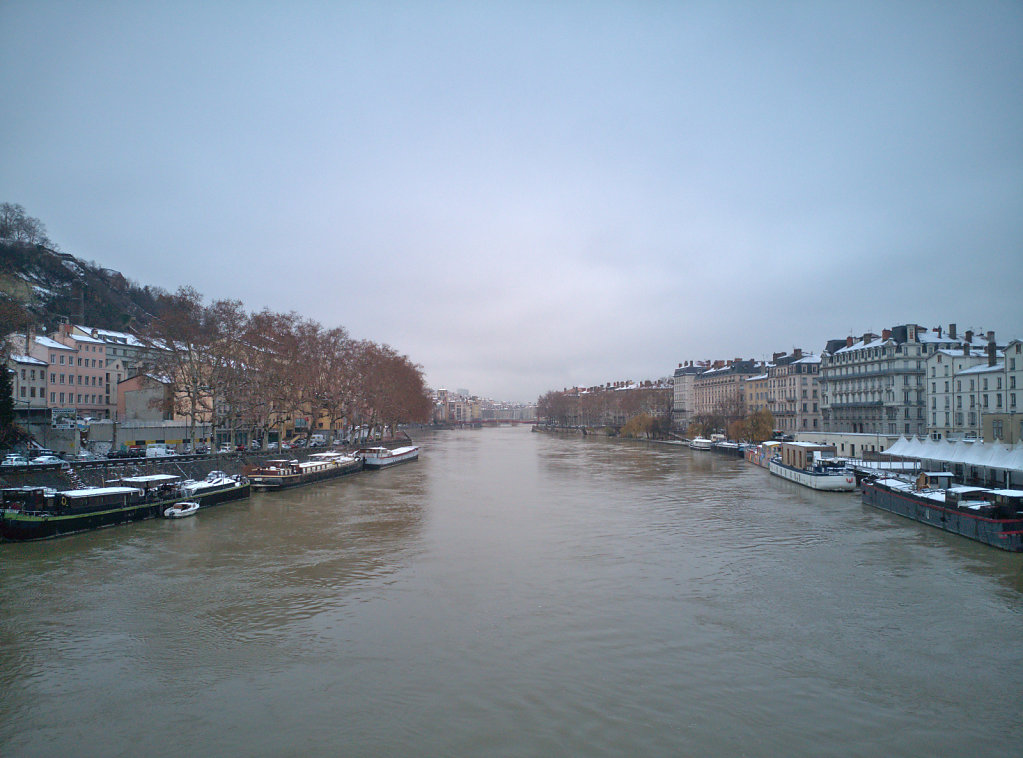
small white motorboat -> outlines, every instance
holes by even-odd
[[[164,518],[177,519],[192,516],[199,510],[200,506],[198,502],[182,501],[171,506],[163,511]]]

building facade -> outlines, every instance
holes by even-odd
[[[975,405],[976,397],[968,394],[971,383],[971,377],[961,375],[969,370],[987,365],[988,355],[983,352],[972,352],[968,344],[961,350],[938,350],[926,359],[926,399],[928,424],[927,433],[934,439],[953,439],[977,436],[981,425],[979,408]],[[972,385],[977,385],[977,379],[972,377]]]
[[[708,368],[704,365],[698,365],[692,360],[679,365],[673,375],[673,405],[672,420],[673,428],[684,431],[688,426],[692,416],[695,415],[695,378]]]
[[[881,336],[867,332],[860,339],[830,340],[821,356],[820,379],[822,431],[891,434],[923,435],[927,431],[925,361],[936,351],[962,349],[964,344],[970,344],[971,351],[983,347],[970,330],[960,338],[953,323],[946,334],[940,327],[930,331],[912,323],[883,330]]]
[[[735,359],[722,366],[709,369],[697,375],[694,382],[694,404],[695,416],[711,415],[722,410],[728,410],[731,415],[746,416],[745,379],[763,373],[764,367],[752,360]]]
[[[820,357],[814,354],[803,354],[802,349],[795,349],[791,355],[775,355],[773,365],[768,367],[768,407],[774,418],[774,429],[787,434],[821,430],[820,389]]]
[[[106,345],[101,341],[91,337],[75,334],[70,324],[62,324],[58,331],[51,338],[75,350],[75,361],[74,388],[69,392],[70,398],[68,405],[76,408],[79,416],[104,419],[113,417],[116,407],[107,404],[107,398],[109,394],[106,378]]]
[[[22,415],[26,412],[48,408],[47,393],[47,384],[48,364],[43,360],[26,355],[11,355],[7,362],[7,367],[11,373],[12,394],[14,399],[14,407],[16,415]]]

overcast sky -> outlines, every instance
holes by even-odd
[[[667,376],[681,360],[765,356],[795,347],[819,351],[826,340],[912,321],[996,330],[1001,338],[1023,334],[1023,3],[425,2],[64,2],[0,0],[0,201],[22,203],[64,250],[166,290],[190,284],[209,298],[238,298],[251,309],[290,310],[394,347],[424,366],[429,384],[512,400],[532,400],[549,388]]]

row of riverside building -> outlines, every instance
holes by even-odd
[[[674,372],[673,424],[683,431],[693,420],[725,407],[741,408],[746,415],[765,407],[773,414],[776,430],[785,434],[832,433],[895,436],[928,436],[934,439],[980,439],[1013,443],[1023,439],[1023,342],[1019,338],[1000,343],[993,332],[957,331],[956,324],[928,329],[911,323],[871,333],[828,341],[821,353],[775,353],[768,364],[747,360],[683,362]]]

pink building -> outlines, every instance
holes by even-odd
[[[89,336],[74,333],[70,324],[62,324],[60,330],[52,336],[55,341],[74,350],[74,384],[68,388],[68,407],[76,406],[79,416],[88,416],[96,418],[109,418],[109,408],[106,398],[107,392],[106,379],[106,346],[104,342]]]

